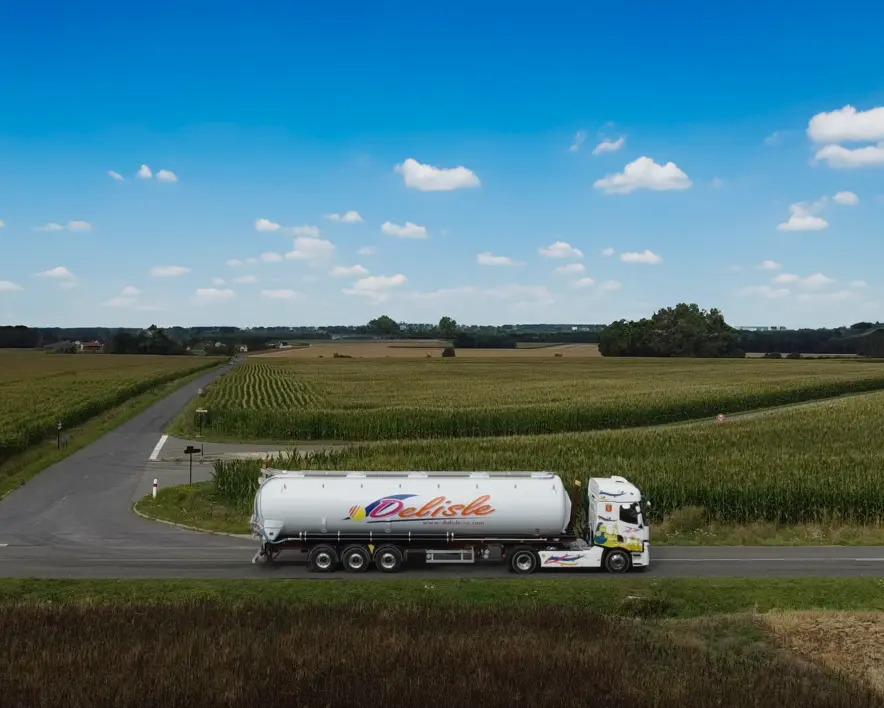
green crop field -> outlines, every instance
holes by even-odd
[[[884,392],[841,399],[721,423],[707,422],[640,430],[617,430],[511,438],[377,442],[301,459],[296,457],[279,461],[286,468],[370,470],[545,470],[559,472],[565,481],[618,474],[637,484],[652,502],[651,517],[658,521],[679,508],[702,507],[711,520],[737,524],[763,520],[787,524],[829,522],[856,524],[884,524],[884,447],[878,443],[884,422]],[[230,467],[254,468],[255,479],[260,463],[240,461]],[[251,500],[251,490],[242,498]]]
[[[88,354],[51,354],[30,351],[0,350],[0,460],[33,444],[54,433],[58,420],[66,427],[76,425],[157,385],[215,365],[220,360],[190,357]]]
[[[243,365],[209,389],[204,405],[210,410],[206,431],[213,437],[246,440],[367,440],[471,437],[569,432],[669,423],[868,390],[884,389],[884,363],[859,360],[768,360],[554,359],[542,360],[488,360],[398,359],[363,361],[343,359],[307,360],[266,359]]]

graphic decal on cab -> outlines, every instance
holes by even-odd
[[[392,494],[375,500],[364,507],[357,505],[352,506],[344,520],[369,523],[400,522],[424,519],[453,519],[489,516],[496,511],[489,503],[490,495],[483,495],[466,504],[457,504],[443,496],[436,497],[421,506],[414,505],[406,506],[404,500],[415,498],[416,494]]]

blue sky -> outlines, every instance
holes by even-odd
[[[402,2],[309,7],[304,3],[90,3],[6,3],[0,16],[0,323],[46,326],[249,325],[359,324],[383,313],[410,321],[436,321],[445,314],[465,323],[598,322],[640,317],[683,300],[717,308],[735,325],[829,326],[883,318],[884,285],[878,265],[884,256],[884,75],[880,68],[880,30],[884,7],[870,1],[843,9],[826,2],[779,3],[557,3],[552,5],[450,2],[433,10]],[[359,220],[331,220],[352,210]],[[135,176],[145,164],[151,177]]]

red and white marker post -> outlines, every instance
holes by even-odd
[[[156,478],[153,480],[152,489],[152,498],[156,498],[158,486],[158,482]]]

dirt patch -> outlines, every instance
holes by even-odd
[[[249,358],[316,359],[320,358],[333,359],[335,353],[354,358],[440,358],[445,345],[436,340],[395,340],[356,342],[346,342],[322,340],[305,347],[271,351],[253,355]],[[456,349],[456,357],[475,359],[501,358],[512,359],[585,358],[600,357],[597,344],[563,344],[553,346],[510,349]]]
[[[879,693],[884,696],[884,612],[868,612],[793,611],[789,612],[773,612],[763,616],[764,622],[783,645],[802,657],[846,674],[865,683]]]

